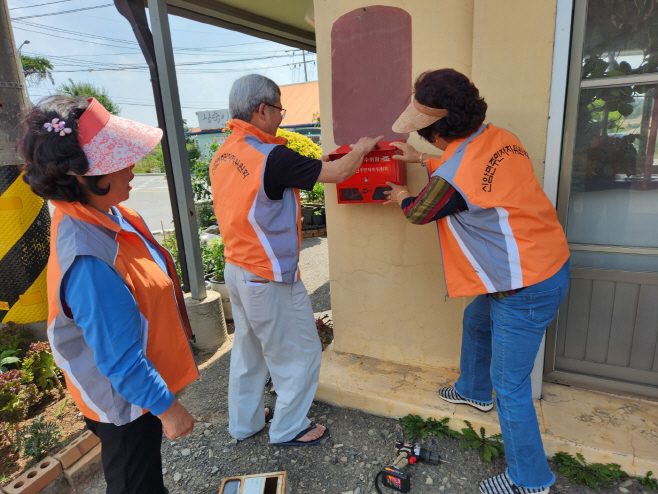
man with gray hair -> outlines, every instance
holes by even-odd
[[[285,113],[281,103],[281,91],[274,81],[252,73],[235,80],[229,95],[230,123],[231,134],[218,150],[210,166],[210,175],[215,213],[225,246],[226,263],[225,278],[233,309],[235,332],[230,365],[229,390],[229,431],[232,437],[242,440],[262,430],[271,418],[272,422],[269,433],[271,443],[288,446],[316,444],[329,436],[325,425],[314,424],[307,418],[318,384],[321,350],[309,297],[301,279],[298,265],[301,242],[301,213],[299,189],[311,191],[316,182],[340,183],[355,173],[367,153],[374,149],[381,138],[361,138],[347,155],[334,161],[307,158],[286,147],[287,139],[275,135]],[[263,391],[268,369],[277,392],[276,412],[264,408]]]

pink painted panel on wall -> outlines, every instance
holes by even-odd
[[[370,6],[352,11],[342,16],[334,23],[331,34],[332,52],[332,102],[334,138],[337,145],[354,143],[362,136],[384,135],[384,140],[406,139],[409,134],[397,134],[391,130],[392,124],[411,101],[412,82],[411,78],[412,56],[411,33],[411,16],[401,8],[382,6]]]

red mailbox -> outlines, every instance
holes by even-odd
[[[386,202],[384,192],[391,189],[385,182],[390,182],[400,185],[406,185],[406,163],[391,158],[399,151],[395,147],[391,146],[389,141],[381,141],[378,148],[367,154],[357,172],[345,181],[337,185],[338,203],[365,203]],[[350,145],[343,145],[328,156],[332,161],[342,157],[351,151]]]

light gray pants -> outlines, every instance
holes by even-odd
[[[307,414],[312,402],[318,385],[321,357],[321,345],[317,332],[309,297],[303,282],[285,283],[277,282],[259,283],[250,281],[261,278],[238,266],[226,262],[225,278],[231,301],[235,326],[235,332],[230,364],[228,403],[229,407],[229,434],[240,441],[264,429],[264,386],[269,370],[277,395],[274,418],[269,429],[270,443],[276,443],[290,440],[310,424]]]

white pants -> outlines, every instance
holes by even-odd
[[[262,283],[250,281],[261,278],[238,266],[226,262],[225,278],[232,305],[235,329],[230,368],[228,401],[229,409],[229,434],[240,441],[265,428],[263,391],[269,369],[277,395],[274,417],[269,430],[270,442],[276,443],[290,440],[310,424],[307,414],[314,398],[318,383],[321,358],[321,345],[317,332],[310,301],[305,287],[301,280],[291,283],[272,282]]]

